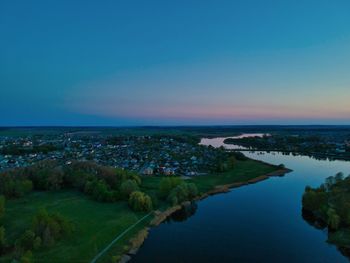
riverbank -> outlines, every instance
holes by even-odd
[[[293,168],[293,172],[281,178],[277,177],[230,191],[228,193],[212,196],[174,213],[166,222],[151,230],[147,239],[136,255],[132,257],[131,263],[156,262],[165,262],[174,263],[186,261],[208,263],[219,261],[224,263],[237,262],[284,262],[288,263],[301,262],[330,262],[347,263],[348,259],[339,252],[336,246],[326,243],[327,233],[312,229],[301,215],[301,198],[306,185],[319,186],[330,175],[342,171],[347,175],[350,168],[350,163],[338,161],[318,160],[301,156],[285,155],[278,153],[247,153],[247,157],[269,163],[278,164],[282,163],[289,167]]]
[[[241,169],[236,169],[234,173],[228,173],[221,175],[210,175],[196,178],[192,180],[198,187],[203,189],[203,183],[213,179],[214,176],[217,182],[226,182],[229,174],[232,182],[221,184],[212,184],[211,189],[199,193],[199,195],[192,201],[199,201],[214,195],[229,192],[231,189],[253,184],[269,179],[270,177],[281,176],[292,171],[285,168],[282,169],[277,166],[262,162],[248,159],[245,164],[250,165],[250,172],[255,171],[251,174],[243,173],[247,180],[242,180],[238,181],[237,178],[242,178]],[[145,241],[149,234],[150,227],[156,227],[184,206],[185,206],[191,203],[188,200],[180,205],[172,206],[162,211],[158,210],[154,212],[154,217],[149,224],[144,226],[136,235],[129,240],[130,245],[126,253],[120,257],[118,263],[124,263],[130,260],[132,256],[136,254],[139,249]],[[257,174],[255,169],[251,168],[256,168],[259,166],[265,170],[274,170],[267,173],[263,173]]]

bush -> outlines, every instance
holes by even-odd
[[[121,194],[123,198],[127,199],[129,198],[131,193],[139,190],[138,184],[137,184],[135,180],[129,179],[128,179],[121,184],[120,189]]]
[[[129,198],[129,206],[135,211],[139,211],[148,212],[152,210],[152,201],[150,197],[144,193],[139,191],[136,191],[132,192]]]

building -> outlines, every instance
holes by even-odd
[[[143,172],[144,175],[153,175],[154,171],[153,168],[149,167],[148,167],[144,169]]]

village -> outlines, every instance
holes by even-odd
[[[111,136],[61,133],[57,135],[50,135],[18,137],[0,137],[0,171],[21,167],[29,166],[44,160],[55,160],[68,165],[73,161],[92,161],[102,165],[125,169],[135,171],[141,175],[147,176],[154,175],[172,175],[193,176],[208,173],[213,167],[217,167],[223,152],[220,150],[200,145],[185,137],[154,136]]]

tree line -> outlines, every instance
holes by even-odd
[[[303,208],[304,212],[311,213],[315,219],[326,225],[330,231],[335,231],[341,228],[350,228],[350,176],[344,177],[343,173],[339,173],[334,176],[328,177],[320,187],[316,188],[306,187],[302,200]]]

